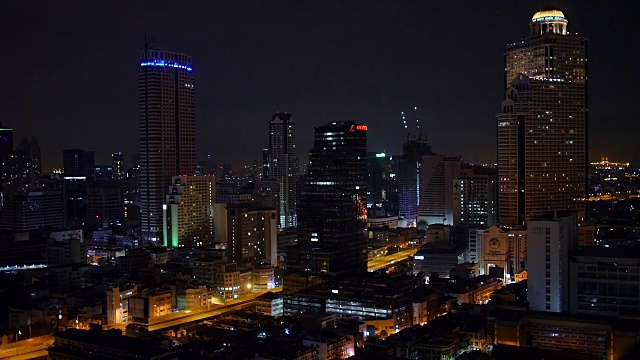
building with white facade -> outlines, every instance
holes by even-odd
[[[569,312],[569,304],[570,283],[569,264],[569,256],[577,247],[577,217],[575,212],[551,212],[529,220],[527,224],[528,260],[527,266],[528,276],[528,289],[527,294],[530,310],[554,312]]]

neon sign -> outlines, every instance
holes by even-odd
[[[352,124],[350,127],[350,132],[361,131],[366,131],[368,130],[368,126],[366,125],[359,125],[361,124],[356,125]]]

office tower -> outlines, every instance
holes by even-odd
[[[190,56],[167,51],[149,49],[142,52],[138,84],[139,104],[140,160],[141,230],[143,239],[158,241],[162,239],[164,194],[171,184],[172,176],[195,174],[195,104],[193,71]]]
[[[78,149],[68,149],[63,151],[63,157],[64,179],[86,179],[91,173],[95,165],[95,157],[93,151],[86,151]]]
[[[35,137],[23,137],[16,148],[16,152],[23,154],[28,161],[28,166],[26,167],[28,174],[26,179],[32,188],[40,182],[42,172],[41,161],[41,149],[37,140]]]
[[[115,177],[115,172],[113,166],[101,165],[95,165],[93,169],[90,180],[95,183],[104,184],[115,184],[116,182],[114,181]]]
[[[265,261],[272,266],[277,266],[277,210],[264,208],[250,204],[216,204],[215,219],[215,230],[217,239],[227,244],[228,261],[240,264]]]
[[[459,178],[462,162],[459,157],[438,155],[422,155],[421,178],[421,182],[420,202],[418,208],[418,224],[430,225],[431,224],[437,224],[454,225],[454,180]]]
[[[64,226],[67,227],[85,225],[87,218],[87,177],[91,178],[93,174],[95,163],[94,151],[86,151],[79,149],[68,149],[63,151],[64,182],[63,180],[64,216]]]
[[[274,209],[278,209],[279,202],[278,201],[278,192],[279,188],[277,182],[272,180],[266,179],[261,179],[256,181],[252,191],[251,197],[254,202],[265,208]]]
[[[413,136],[409,137],[407,143],[403,144],[403,153],[398,160],[397,184],[398,190],[398,216],[402,219],[401,226],[415,226],[417,222],[418,212],[418,207],[420,203],[422,182],[422,156],[433,154],[430,146],[425,136],[421,134],[417,137]]]
[[[218,182],[216,185],[215,203],[237,204],[251,202],[252,200],[252,196],[251,192],[247,192],[236,182],[229,181],[227,182]]]
[[[367,208],[381,209],[385,216],[390,212],[391,208],[390,204],[391,186],[391,159],[392,157],[383,152],[368,152],[367,157],[368,174],[367,181]]]
[[[15,151],[12,151],[5,159],[0,167],[2,179],[4,187],[13,186],[25,186],[30,188],[34,188],[41,183],[41,172],[40,149],[39,145],[35,137],[23,137],[16,147]]]
[[[454,225],[468,228],[489,227],[497,224],[497,169],[481,166],[464,165],[460,172],[459,178],[454,180],[454,190],[453,194],[454,204]]]
[[[111,225],[120,224],[125,220],[125,206],[123,202],[121,187],[116,183],[101,183],[95,182],[88,185],[87,190],[87,226],[93,228],[107,228]]]
[[[172,185],[168,186],[168,193],[165,197],[165,202],[163,206],[164,246],[171,247],[189,247],[209,245],[213,239],[213,229],[214,225],[213,210],[215,191],[215,179],[213,175],[197,176],[172,176]]]
[[[588,134],[587,117],[588,113],[587,90],[588,79],[587,64],[588,39],[567,32],[567,20],[560,10],[543,10],[535,13],[530,24],[531,33],[528,37],[508,45],[505,55],[505,74],[506,96],[502,104],[502,113],[497,115],[497,146],[499,177],[499,222],[504,225],[522,225],[527,220],[552,210],[572,210],[577,212],[578,220],[583,221],[586,215]]]
[[[367,126],[350,122],[332,122],[315,128],[314,146],[309,153],[309,165],[298,210],[298,245],[294,246],[287,259],[287,270],[293,272],[306,272],[314,274],[329,273],[361,273],[367,271],[366,239],[364,232],[366,220],[367,171],[366,138]]]
[[[528,263],[527,265],[528,279],[527,296],[530,310],[554,312],[569,312],[569,296],[571,287],[577,284],[570,284],[569,265],[570,256],[577,248],[577,217],[574,211],[550,212],[529,220],[527,226]]]
[[[295,121],[291,119],[291,114],[285,113],[274,113],[269,124],[270,137],[269,138],[269,179],[276,181],[279,188],[278,194],[279,228],[296,227],[296,180],[295,176],[296,154],[296,142]]]
[[[63,201],[61,191],[12,191],[5,195],[4,204],[2,211],[2,224],[0,229],[14,231],[25,231],[34,230],[44,227],[61,228],[63,225]]]
[[[115,152],[111,154],[112,161],[113,175],[115,179],[119,179],[123,178],[125,174],[125,170],[124,157],[121,152]]]
[[[205,160],[199,161],[198,166],[199,164],[200,170],[202,175],[215,175],[216,167],[216,163],[212,160],[211,155],[207,155],[207,157]]]

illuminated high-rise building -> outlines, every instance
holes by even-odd
[[[588,76],[588,42],[586,38],[568,32],[567,20],[561,10],[545,9],[535,13],[530,24],[530,36],[508,45],[505,55],[505,75],[506,97],[502,104],[502,113],[497,115],[497,143],[499,190],[499,220],[501,225],[521,225],[532,218],[553,210],[575,210],[580,222],[586,217],[588,133],[588,104],[587,100]]]
[[[165,196],[165,203],[163,207],[163,245],[169,247],[185,247],[205,246],[209,245],[213,239],[213,231],[214,223],[213,210],[215,195],[215,177],[211,175],[197,176],[172,176],[172,185],[168,186],[168,192]]]
[[[162,240],[164,195],[170,184],[173,176],[184,175],[193,175],[195,171],[195,104],[193,71],[189,55],[159,50],[148,49],[142,52],[138,84],[139,96],[140,160],[141,232],[143,238],[152,241]]]
[[[364,232],[366,220],[367,178],[367,164],[366,141],[367,126],[348,122],[332,122],[326,125],[316,127],[314,146],[309,153],[309,164],[298,211],[298,245],[291,247],[291,251],[287,253],[287,270],[291,272],[305,272],[314,274],[331,273],[361,273],[367,271],[366,239]]]
[[[456,156],[447,156],[432,154],[434,155],[423,155],[422,158],[420,178],[421,182],[420,200],[418,208],[418,224],[421,226],[425,225],[438,224],[453,225],[456,220],[454,214],[454,181],[459,178],[462,162],[460,158]]]
[[[417,226],[418,210],[420,204],[423,187],[422,175],[422,156],[433,154],[431,147],[425,135],[420,134],[418,137],[411,135],[403,146],[403,153],[398,160],[397,171],[398,205],[398,214],[403,227]]]
[[[272,117],[269,124],[270,135],[269,139],[268,160],[268,178],[276,182],[277,186],[279,225],[280,228],[294,227],[297,225],[296,214],[296,179],[295,175],[296,155],[296,142],[295,121],[291,119],[291,114],[285,113],[275,113]]]

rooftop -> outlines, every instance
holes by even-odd
[[[598,257],[607,258],[625,258],[640,259],[640,247],[636,246],[632,247],[623,246],[617,247],[591,246],[593,247],[586,247],[579,252],[578,256]]]
[[[533,16],[531,21],[534,22],[548,20],[562,20],[566,19],[565,16],[562,11],[561,11],[557,9],[542,9],[544,10],[537,11]]]

